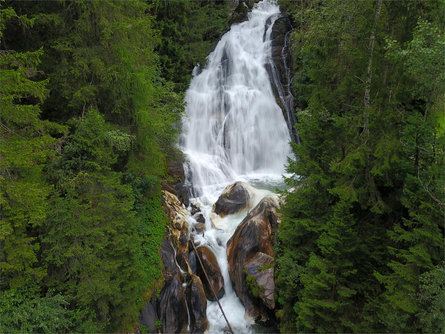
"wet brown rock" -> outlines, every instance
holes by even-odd
[[[164,276],[164,279],[167,279],[177,275],[180,273],[178,268],[177,267],[175,259],[175,251],[172,245],[165,239],[164,239],[162,243],[160,253],[162,261],[164,266],[163,272]]]
[[[271,39],[271,44],[272,48],[271,52],[273,61],[277,67],[280,81],[283,86],[288,84],[286,74],[286,64],[284,64],[282,56],[282,51],[285,46],[286,41],[285,39],[288,32],[292,29],[292,25],[289,17],[285,14],[280,14],[280,16],[274,23],[272,28]],[[289,54],[286,54],[286,60],[289,65],[292,59]]]
[[[176,259],[177,263],[180,267],[183,272],[188,273],[192,273],[189,263],[189,256],[188,247],[184,247],[180,246],[177,251],[176,254]]]
[[[213,212],[222,217],[226,216],[226,215],[235,213],[240,211],[248,206],[252,191],[250,186],[243,182],[237,182],[232,184],[225,188],[225,189],[216,202],[213,207]]]
[[[255,208],[251,210],[244,220],[240,224],[227,244],[227,252],[230,277],[237,295],[245,306],[247,314],[256,319],[267,320],[267,309],[274,308],[273,293],[274,289],[273,276],[273,268],[268,268],[273,262],[274,251],[272,239],[279,222],[279,216],[276,211],[281,204],[279,198],[274,195],[264,197]],[[250,275],[249,283],[254,286],[248,287],[246,281]],[[252,288],[257,292],[252,294]],[[255,298],[259,299],[261,302],[256,301]],[[264,272],[260,270],[264,268]]]
[[[200,208],[195,204],[195,202],[191,203],[190,202],[191,214],[193,217],[196,214],[201,212]]]
[[[276,195],[268,195],[261,200],[248,214],[244,220],[251,219],[259,220],[264,222],[268,222],[273,230],[276,230],[279,224],[280,216],[277,212],[277,210],[284,202]]]
[[[188,182],[182,182],[184,183],[179,183],[174,186],[175,189],[177,194],[177,198],[181,201],[179,202],[183,203],[187,208],[190,204],[190,198],[193,197],[191,184]]]
[[[190,281],[187,288],[187,299],[190,317],[190,329],[191,333],[204,333],[208,329],[209,325],[208,320],[206,314],[207,305],[207,301],[203,285],[201,279],[195,275],[190,275]]]
[[[215,255],[214,254],[211,249],[205,246],[200,246],[202,247],[197,248],[197,252],[202,262],[206,272],[209,278],[210,282],[208,282],[200,264],[197,260],[197,273],[201,279],[204,285],[204,289],[208,300],[215,301],[216,299],[212,292],[212,288],[218,298],[222,298],[225,292],[224,287],[224,280]]]
[[[271,86],[277,103],[280,107],[286,122],[293,141],[298,142],[297,134],[294,127],[297,121],[294,111],[294,99],[290,88],[292,85],[294,70],[292,53],[289,49],[290,39],[290,32],[292,29],[291,19],[285,14],[280,12],[272,27],[271,37],[271,62],[266,64],[266,69],[271,79]],[[270,20],[269,24],[273,24]]]
[[[186,330],[188,323],[187,309],[184,291],[179,277],[176,276],[166,281],[159,298],[158,303],[158,314],[161,321],[161,329],[162,333],[181,333]]]

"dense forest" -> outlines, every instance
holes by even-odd
[[[204,65],[208,54],[233,21],[233,0],[162,1],[158,0],[132,1],[20,1],[0,0],[0,332],[15,333],[118,332],[143,331],[138,324],[139,313],[154,291],[162,285],[162,266],[159,250],[169,220],[162,208],[161,187],[181,181],[174,169],[184,161],[177,144],[184,107],[184,94],[196,64]],[[298,123],[296,128],[302,144],[292,144],[296,159],[289,159],[286,198],[276,246],[276,281],[277,319],[281,332],[445,332],[445,3],[441,1],[407,1],[279,0],[281,10],[289,15],[293,25],[290,41],[294,75],[293,86]]]
[[[294,20],[293,53],[296,70],[293,89],[297,102],[298,131],[302,144],[293,146],[297,160],[290,162],[288,169],[295,176],[288,179],[288,184],[295,189],[287,194],[283,220],[279,230],[277,291],[282,309],[279,314],[281,330],[285,332],[413,332],[442,333],[445,329],[445,265],[444,261],[445,185],[445,68],[444,1],[353,1],[327,0],[323,1],[283,1],[283,5]]]
[[[183,93],[196,62],[204,62],[215,41],[228,26],[227,3],[208,1],[2,1],[0,32],[1,42],[0,59],[1,93],[0,131],[0,203],[1,207],[0,250],[0,332],[106,332],[135,330],[140,310],[161,278],[161,265],[158,251],[168,220],[162,209],[160,191],[162,182],[174,182],[168,172],[169,165],[181,160],[181,154],[175,147],[183,104]]]

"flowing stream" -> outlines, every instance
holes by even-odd
[[[273,1],[265,0],[255,5],[247,21],[234,25],[221,39],[215,49],[208,57],[207,65],[200,73],[199,68],[195,68],[194,75],[186,94],[186,114],[184,118],[181,145],[188,161],[185,165],[186,181],[191,183],[193,191],[192,202],[199,206],[206,220],[206,232],[196,235],[192,226],[197,222],[191,219],[192,233],[196,241],[209,246],[215,253],[225,281],[225,295],[220,301],[233,330],[238,333],[252,332],[252,319],[246,318],[244,308],[233,290],[228,271],[226,244],[238,225],[247,213],[247,209],[237,214],[227,216],[218,222],[218,229],[214,228],[211,219],[212,206],[226,186],[236,181],[244,181],[252,185],[257,189],[250,207],[256,205],[262,197],[281,184],[287,157],[291,155],[289,131],[282,112],[275,99],[265,65],[271,61],[271,43],[270,38],[273,22],[279,16],[279,8]],[[208,302],[207,314],[210,324],[210,332],[223,332],[226,327],[226,323],[216,302]]]

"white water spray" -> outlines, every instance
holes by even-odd
[[[265,0],[255,5],[246,22],[234,25],[221,39],[213,52],[209,55],[206,68],[200,73],[196,70],[186,94],[186,115],[183,121],[182,148],[187,160],[185,167],[187,181],[191,183],[196,202],[201,209],[206,221],[206,233],[195,236],[195,240],[210,247],[216,256],[225,280],[225,295],[220,301],[234,331],[246,333],[251,331],[250,325],[252,321],[244,316],[244,308],[233,290],[228,271],[226,252],[226,244],[243,217],[241,214],[224,217],[225,229],[215,229],[210,222],[211,208],[225,186],[238,180],[269,185],[281,183],[287,158],[291,153],[289,132],[280,107],[276,103],[265,64],[271,60],[271,45],[270,36],[274,20],[278,17],[279,8],[274,2]],[[222,332],[226,326],[225,322],[216,302],[209,302],[207,309],[207,316],[211,325],[210,332]],[[272,18],[272,23],[266,27],[267,18]],[[266,194],[262,191],[257,194]]]

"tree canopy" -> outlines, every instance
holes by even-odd
[[[293,190],[288,192],[279,233],[277,280],[279,301],[282,307],[279,313],[281,330],[304,332],[442,332],[445,327],[438,313],[443,311],[443,304],[436,303],[444,284],[436,280],[443,265],[445,204],[443,172],[445,168],[444,154],[445,38],[443,27],[444,2],[344,1],[343,0],[286,2],[282,4],[292,15],[296,29],[292,37],[296,73],[293,88],[299,106],[297,113],[301,145],[294,145],[296,160],[289,163],[288,170],[293,176],[286,180]],[[431,296],[425,291],[426,286],[430,286]],[[427,298],[430,302],[425,310]]]
[[[0,266],[1,270],[0,291],[0,332],[107,332],[136,330],[139,313],[161,276],[159,249],[168,221],[161,204],[161,183],[170,179],[166,169],[170,163],[181,161],[181,155],[176,146],[179,124],[183,109],[183,91],[193,67],[206,56],[228,21],[227,3],[208,1],[193,2],[133,1],[2,1],[0,15],[0,79],[0,158]],[[207,20],[214,23],[208,25],[200,24]]]

